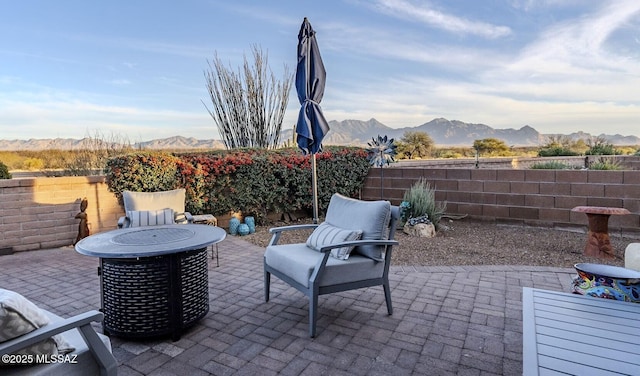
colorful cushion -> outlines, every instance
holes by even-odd
[[[38,328],[49,324],[50,320],[42,310],[23,296],[15,292],[3,289],[0,289],[0,342],[4,342],[28,333]],[[44,354],[49,355],[65,354],[74,350],[61,335],[55,335],[48,339],[21,350],[16,354],[35,355],[40,355]]]
[[[325,246],[350,241],[358,240],[362,235],[362,230],[349,230],[337,227],[324,222],[317,227],[309,237],[307,240],[307,246],[319,252],[323,246]],[[335,248],[330,251],[332,256],[341,260],[347,260],[354,246],[349,247]]]
[[[174,217],[174,211],[168,208],[160,210],[140,211],[127,211],[126,214],[130,221],[130,227],[136,227],[171,224],[175,224]]]

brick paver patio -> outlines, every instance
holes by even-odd
[[[119,375],[352,375],[522,375],[522,326],[521,291],[524,286],[568,292],[573,269],[511,266],[409,267],[392,267],[391,283],[394,315],[387,316],[382,287],[321,296],[319,302],[318,335],[313,340],[307,336],[308,311],[307,298],[274,277],[270,303],[264,303],[262,263],[263,249],[231,236],[220,244],[220,266],[209,262],[210,313],[174,343],[169,339],[137,342],[112,337],[113,352],[119,363]],[[65,317],[100,307],[98,259],[77,254],[71,247],[28,252],[0,257],[0,287],[17,291],[39,305]]]

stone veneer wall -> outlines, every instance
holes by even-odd
[[[94,233],[117,228],[117,220],[123,211],[114,194],[108,191],[104,176],[81,177],[33,178],[0,180],[0,253],[60,247],[73,244],[77,236],[80,220],[74,218],[80,211],[80,202],[85,196],[88,201],[87,213],[90,232]]]

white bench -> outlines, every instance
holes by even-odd
[[[523,292],[523,375],[640,375],[640,304],[530,288],[524,287]]]

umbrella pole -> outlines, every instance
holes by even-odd
[[[316,224],[318,223],[318,197],[317,182],[316,159],[316,155],[314,152],[311,159],[312,177],[313,206],[313,223]]]

